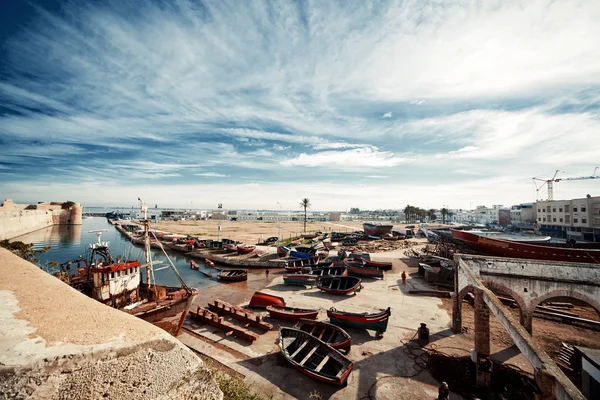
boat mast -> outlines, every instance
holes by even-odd
[[[149,227],[147,217],[147,206],[145,202],[144,203],[139,197],[138,200],[140,203],[140,210],[143,214],[143,218],[142,222],[144,226],[144,249],[145,255],[146,273],[145,271],[146,284],[150,285],[150,277],[152,266],[150,256],[150,248]]]

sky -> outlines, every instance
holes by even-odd
[[[302,198],[309,198],[313,210],[400,209],[409,204],[425,208],[473,208],[478,205],[512,205],[548,197],[544,186],[537,192],[533,177],[550,179],[558,169],[558,178],[590,176],[600,164],[600,1],[533,1],[226,1],[222,0],[112,1],[0,0],[0,197],[24,203],[73,200],[89,206],[134,206],[138,197],[161,207],[215,208],[219,202],[227,209],[298,209]],[[600,195],[600,179],[556,182],[555,200]]]

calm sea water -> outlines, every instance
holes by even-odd
[[[89,244],[97,242],[96,234],[89,231],[107,229],[108,231],[102,233],[101,240],[109,242],[109,246],[113,259],[120,255],[125,259],[137,259],[144,263],[145,256],[142,247],[134,245],[129,241],[102,217],[83,219],[83,225],[78,226],[72,225],[57,225],[11,239],[34,244],[34,249],[39,250],[47,246],[52,247],[49,251],[38,256],[41,265],[50,273],[56,272],[60,267],[47,267],[45,262],[54,261],[60,263],[72,260],[84,255]],[[199,272],[191,270],[189,264],[189,258],[177,252],[169,252],[169,256],[188,286],[206,288],[216,284],[215,279],[209,279]],[[179,282],[175,274],[169,267],[155,272],[155,277],[158,284],[179,286]],[[154,268],[156,269],[167,266],[168,262],[161,251],[152,248],[152,259],[163,261]],[[202,261],[196,260],[199,265],[203,266]]]

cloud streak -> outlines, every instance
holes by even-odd
[[[587,1],[555,2],[548,1],[485,3],[457,2],[429,7],[418,1],[355,2],[350,6],[332,2],[203,1],[143,2],[107,0],[96,2],[66,2],[57,10],[33,5],[28,24],[0,39],[0,178],[1,192],[15,191],[14,181],[30,187],[37,177],[70,182],[75,193],[79,181],[106,183],[102,176],[117,170],[123,187],[147,179],[164,188],[226,177],[234,191],[247,190],[246,182],[297,183],[295,197],[305,197],[301,176],[312,181],[337,178],[353,184],[384,176],[399,201],[415,203],[421,196],[411,191],[414,200],[392,189],[393,185],[409,185],[427,192],[429,187],[452,182],[478,199],[479,179],[529,183],[531,175],[559,169],[584,172],[600,155],[590,143],[600,129],[600,55],[595,38],[600,37],[600,3]],[[485,190],[490,203],[510,192],[515,203],[532,199],[528,184],[517,190]],[[48,188],[46,197],[58,193]],[[105,199],[118,203],[120,196]]]

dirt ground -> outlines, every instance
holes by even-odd
[[[221,225],[220,238],[227,238],[253,244],[258,243],[269,237],[277,237],[280,229],[282,240],[300,236],[304,230],[304,223],[299,221],[290,222],[260,221],[203,220],[197,221],[158,221],[157,229],[174,233],[197,236],[201,238],[214,239],[218,237],[218,226]],[[363,229],[362,222],[350,221],[340,222],[307,222],[306,231],[310,233],[315,232],[339,232],[348,233]],[[406,225],[396,224],[393,229],[404,229]]]

